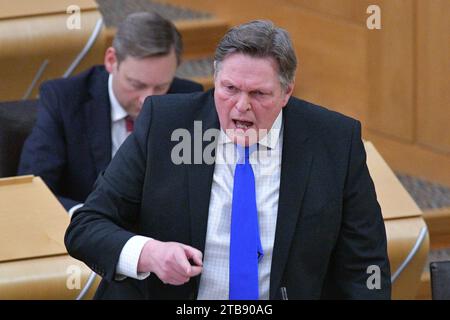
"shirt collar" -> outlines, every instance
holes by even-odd
[[[112,122],[115,122],[123,119],[127,117],[128,115],[126,111],[124,109],[120,104],[115,95],[112,87],[112,83],[113,75],[109,73],[108,84],[108,91],[111,107],[111,118]]]
[[[266,136],[261,139],[258,143],[261,145],[266,147],[270,149],[274,149],[276,146],[280,137],[282,126],[282,111],[280,111],[271,128]],[[218,144],[223,144],[232,143],[231,139],[227,136],[223,130],[221,130],[219,135]]]

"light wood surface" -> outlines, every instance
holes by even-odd
[[[368,0],[360,0],[356,1],[352,0],[317,0],[313,1],[307,0],[284,0],[285,2],[303,9],[308,9],[322,15],[326,15],[336,20],[339,19],[360,25],[366,23],[366,15],[363,14],[368,6],[376,3],[376,1]]]
[[[34,0],[21,0],[13,2],[9,0],[0,0],[0,19],[7,19],[46,14],[62,13],[66,14],[68,6],[77,5],[82,12],[85,11],[97,9],[97,3],[93,0],[42,0],[38,1]]]
[[[64,245],[64,234],[69,222],[68,214],[56,198],[39,177],[27,176],[0,179],[0,299],[75,299],[81,291],[86,283],[91,271],[85,264],[69,256]],[[86,298],[92,298],[100,278],[97,276],[97,280],[88,293]]]
[[[391,268],[391,273],[393,276],[413,248],[417,240],[422,229],[427,227],[422,215],[421,211],[414,201],[405,189],[371,142],[367,141],[364,143],[367,155],[367,164],[376,189],[377,198],[381,208],[385,224],[388,243],[388,252]],[[395,281],[392,287],[392,299],[414,299],[418,293],[421,285],[421,276],[429,251],[429,235],[425,239],[421,244],[418,251],[405,269]]]
[[[365,147],[367,155],[367,164],[374,183],[377,195],[383,214],[384,220],[413,217],[420,217],[422,213],[417,205],[401,184],[392,171],[371,142],[365,142]]]
[[[398,138],[408,142],[414,141],[415,120],[415,109],[414,92],[415,88],[414,59],[414,2],[401,0],[377,0],[372,3],[380,6],[382,18],[381,30],[367,30],[367,38],[369,47],[368,56],[369,102],[369,119],[366,125],[372,130]]]
[[[450,40],[450,0],[434,0],[432,1],[417,1],[417,29],[418,33],[417,44],[417,111],[417,131],[418,143],[443,154],[450,158]],[[450,165],[441,169],[450,173]]]
[[[409,218],[386,220],[385,225],[388,242],[388,252],[391,268],[391,275],[395,275],[394,274],[413,248],[422,229],[426,225],[422,217],[417,217],[413,218]],[[413,258],[392,286],[392,299],[415,299],[420,290],[422,273],[428,256],[429,248],[429,237],[427,236],[424,240]]]
[[[213,19],[193,20],[179,21],[175,21],[175,25],[180,32],[182,36],[184,48],[184,52],[183,59],[190,59],[208,56],[213,56],[217,45],[229,27],[228,23],[220,19],[214,18]]]
[[[21,176],[9,177],[0,179],[0,186],[10,186],[16,184],[28,184],[33,183],[34,176],[32,175],[24,175],[26,176]]]
[[[0,252],[0,262],[42,257],[65,254],[66,251],[63,240],[65,230],[69,222],[69,218],[67,213],[55,197],[40,178],[36,177],[30,182],[28,177],[24,177],[29,182],[17,183],[20,178],[13,179],[9,179],[10,184],[4,184],[0,185],[0,243],[2,244]]]
[[[84,287],[91,272],[91,270],[83,263],[66,254],[63,255],[7,262],[0,263],[0,300],[9,299],[58,300],[65,299],[74,300],[79,294]],[[86,296],[86,300],[92,298],[101,278],[97,276],[96,280]]]

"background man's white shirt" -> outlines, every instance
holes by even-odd
[[[111,157],[115,157],[114,156],[121,145],[123,143],[130,133],[126,129],[126,123],[125,119],[128,115],[127,113],[118,101],[114,93],[112,86],[112,79],[113,77],[110,73],[108,81],[108,90],[111,108],[111,133],[112,149],[112,153]]]

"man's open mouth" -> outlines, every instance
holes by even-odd
[[[249,128],[253,126],[253,122],[249,121],[233,119],[234,125],[235,123],[236,128],[240,129],[244,129],[244,130]]]

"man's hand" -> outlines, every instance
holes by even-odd
[[[150,272],[155,273],[162,282],[166,284],[177,285],[181,285],[189,281],[190,278],[196,276],[202,272],[202,253],[198,250],[192,247],[176,242],[163,242],[152,239],[147,241],[141,252],[138,263],[138,272]],[[194,265],[189,262],[190,259]]]

